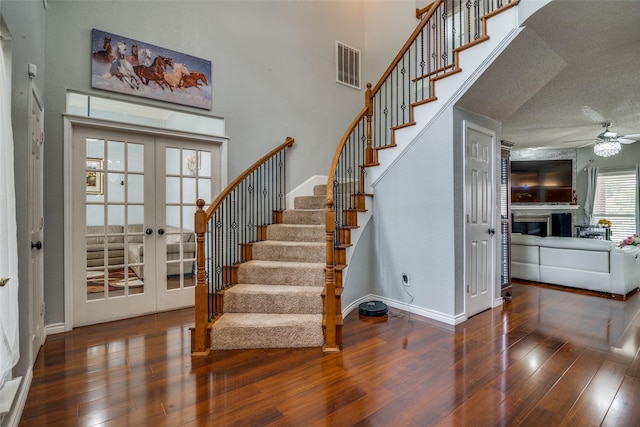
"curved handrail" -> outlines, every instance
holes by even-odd
[[[413,124],[413,107],[435,99],[435,82],[445,76],[460,71],[458,60],[460,51],[487,39],[485,19],[518,4],[519,0],[488,0],[477,2],[466,2],[450,0],[436,0],[424,8],[416,10],[416,16],[422,19],[374,87],[368,84],[365,96],[365,106],[345,131],[333,157],[327,180],[325,226],[326,241],[325,320],[325,350],[339,349],[341,342],[341,330],[338,323],[341,319],[340,294],[342,276],[337,274],[337,264],[346,264],[345,247],[350,244],[349,230],[357,224],[353,217],[354,213],[363,208],[362,199],[364,192],[364,167],[378,164],[375,149],[395,146],[393,130]]]
[[[377,83],[373,88],[371,96],[375,95],[389,77],[394,69],[413,44],[416,39],[421,33],[426,25],[437,9],[445,0],[436,0],[424,9],[429,8],[414,31],[412,33],[399,52],[391,62],[391,63]]]
[[[207,355],[210,348],[209,323],[224,310],[217,294],[238,281],[233,271],[239,263],[246,261],[249,257],[248,247],[254,242],[264,239],[266,226],[272,222],[274,213],[286,208],[283,197],[286,192],[284,150],[294,144],[293,137],[287,137],[285,141],[258,160],[235,179],[219,194],[206,211],[204,211],[205,201],[199,198],[196,203],[197,208],[194,218],[194,227],[196,241],[195,326],[192,330],[192,355]],[[278,202],[268,198],[269,194],[276,198]]]
[[[333,201],[333,185],[335,178],[335,174],[339,160],[340,160],[340,156],[347,142],[349,137],[358,123],[364,118],[368,111],[368,107],[365,107],[356,117],[349,126],[343,136],[337,148],[332,161],[329,172],[327,181],[326,196],[327,202]]]
[[[295,141],[293,137],[286,137],[285,142],[272,150],[257,161],[229,184],[216,198],[209,207],[206,212],[206,219],[208,220],[215,211],[220,205],[239,184],[268,160],[284,149],[292,146]]]

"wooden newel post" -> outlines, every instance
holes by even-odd
[[[335,220],[335,213],[333,209],[333,201],[330,195],[326,202],[325,227],[326,233],[326,258],[325,281],[325,339],[324,352],[335,352],[339,351],[337,339],[336,308],[335,268],[334,257],[334,242]]]
[[[195,301],[195,328],[193,336],[192,351],[192,355],[205,355],[209,353],[210,347],[210,338],[208,328],[208,292],[206,279],[205,262],[205,244],[206,222],[206,213],[203,209],[205,201],[199,198],[196,203],[197,207],[194,225],[196,236],[196,272]]]
[[[366,139],[365,162],[368,166],[376,163],[374,150],[372,146],[372,118],[374,110],[373,106],[372,87],[371,83],[367,83],[367,88],[365,93],[366,119]]]

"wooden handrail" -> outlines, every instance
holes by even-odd
[[[229,184],[225,190],[221,193],[216,198],[206,211],[206,220],[209,220],[213,213],[233,190],[235,189],[237,185],[241,182],[270,158],[284,149],[292,146],[295,141],[293,137],[286,137],[285,142],[272,150],[257,161]]]
[[[196,237],[196,272],[195,299],[195,325],[192,329],[191,337],[192,341],[191,349],[194,356],[208,354],[210,349],[210,335],[209,290],[205,265],[205,235],[207,231],[207,225],[211,218],[238,186],[254,172],[286,148],[291,147],[294,143],[294,139],[288,136],[284,142],[262,157],[230,183],[216,198],[206,212],[204,211],[205,201],[199,198],[196,203],[197,209],[194,215],[194,230]],[[219,307],[215,301],[215,313]]]
[[[364,118],[368,111],[368,107],[365,107],[356,117],[349,126],[343,136],[337,148],[333,158],[328,177],[327,182],[326,195],[327,205],[330,201],[333,207],[333,182],[335,178],[335,172],[343,149],[349,137],[355,128],[358,122]]]
[[[428,12],[435,2],[429,4],[423,8],[422,9],[416,8],[416,17],[417,19],[421,19],[421,16],[427,12]]]
[[[391,104],[390,120],[387,124],[388,104],[377,104],[380,111],[377,115],[384,115],[384,129],[377,127],[375,132],[372,126],[377,99],[386,96],[386,85],[402,62],[402,85],[404,85],[405,69],[404,59],[423,32],[429,23],[439,19],[438,12],[443,4],[446,10],[446,0],[435,0],[424,8],[416,10],[416,18],[423,18],[399,51],[374,87],[369,82],[365,95],[365,107],[356,117],[346,130],[337,148],[332,161],[327,180],[325,224],[326,242],[325,299],[324,315],[325,337],[325,351],[339,349],[341,342],[341,333],[337,321],[341,319],[341,312],[339,292],[343,285],[341,272],[345,262],[345,254],[339,250],[344,248],[341,234],[343,230],[336,230],[337,224],[346,224],[345,230],[354,225],[343,209],[344,201],[340,204],[334,191],[334,186],[344,184],[338,181],[352,179],[351,171],[360,166],[360,197],[365,192],[364,177],[365,167],[377,165],[376,149],[394,146],[393,133],[395,129],[413,124],[413,107],[436,99],[435,94],[435,81],[461,70],[458,63],[458,55],[460,51],[488,39],[486,32],[486,19],[518,4],[519,0],[509,0],[504,4],[492,10],[485,10],[485,15],[481,16],[478,4],[474,4],[473,17],[475,23],[482,22],[482,28],[475,27],[476,34],[473,40],[459,40],[458,47],[453,41],[450,52],[445,41],[442,53],[453,55],[452,63],[448,63],[444,54],[444,64],[436,64],[435,71],[421,76],[411,76],[412,66],[411,59],[408,60],[410,82],[426,81],[429,87],[425,96],[424,86],[420,95],[416,86],[414,98],[408,91],[407,105],[402,91],[401,103],[396,109],[396,120],[399,109],[402,109],[402,119],[394,123],[394,108]],[[361,164],[348,164],[349,175],[346,179],[339,176],[338,168],[341,163],[345,149],[349,150],[349,143],[360,138],[364,144],[364,154],[353,151],[347,162],[352,161],[357,157]],[[387,143],[386,134],[389,130],[392,134],[391,143]],[[404,110],[409,107],[409,120],[405,121]],[[363,134],[356,135],[360,125],[366,129]],[[421,66],[424,73],[424,61],[426,57],[422,56]],[[349,205],[350,214],[357,209]],[[385,143],[381,144],[383,134]],[[469,12],[468,20],[473,15]],[[392,88],[390,99],[394,94]],[[438,50],[442,46],[434,46]],[[446,25],[442,30],[446,32]],[[399,90],[406,90],[402,86]]]
[[[370,96],[374,96],[382,86],[390,75],[393,70],[412,45],[415,39],[416,39],[437,9],[443,2],[445,0],[436,0],[430,5],[431,7],[421,21],[414,31],[407,40],[399,52],[395,57],[378,82],[374,87]]]

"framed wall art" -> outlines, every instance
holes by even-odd
[[[212,109],[212,90],[211,61],[168,49],[149,43],[110,33],[93,28],[92,32],[91,73],[91,80],[93,88],[153,99],[205,109]]]
[[[86,161],[86,193],[89,194],[100,195],[104,193],[104,184],[103,159],[87,158]]]

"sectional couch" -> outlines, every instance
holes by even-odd
[[[625,297],[640,287],[640,248],[634,246],[618,247],[612,241],[567,237],[541,237],[514,233],[511,237],[511,273],[513,278],[571,287],[603,292],[615,296]]]
[[[143,265],[130,265],[144,263],[144,240],[145,236],[142,223],[127,225],[127,234],[125,243],[125,227],[120,225],[106,226],[87,226],[86,248],[87,260],[87,267],[104,267],[106,262],[108,266],[123,265],[126,260],[138,277],[142,279],[144,275]],[[195,259],[195,233],[185,230],[181,233],[177,227],[166,227],[163,239],[159,239],[160,244],[166,245],[166,261],[179,260],[182,251],[183,259]],[[167,276],[180,275],[180,263],[167,263]],[[184,261],[184,274],[189,274],[193,272],[194,261]],[[105,249],[107,253],[105,259]]]

